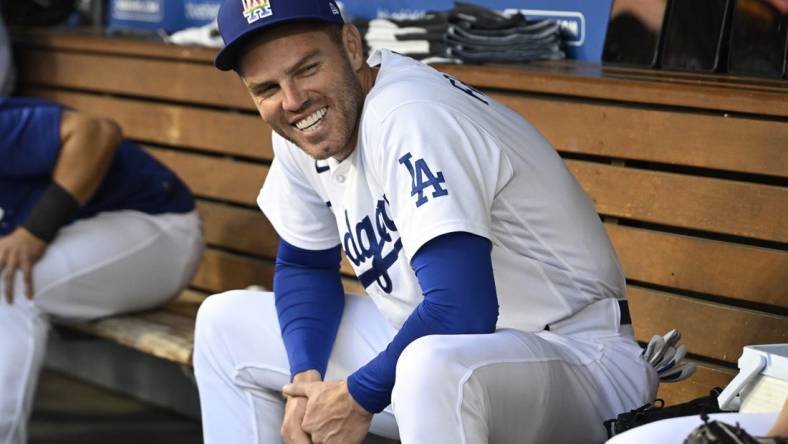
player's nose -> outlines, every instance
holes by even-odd
[[[282,101],[282,106],[285,111],[292,112],[299,112],[307,101],[307,93],[295,82],[287,82],[281,85],[283,98]]]

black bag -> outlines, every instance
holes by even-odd
[[[723,412],[718,407],[717,398],[723,389],[716,387],[710,391],[709,395],[680,404],[668,407],[664,407],[664,400],[658,399],[653,403],[649,403],[645,405],[626,413],[619,414],[616,418],[605,421],[604,425],[608,433],[608,439],[625,431],[645,424],[664,419],[676,417],[716,413]]]

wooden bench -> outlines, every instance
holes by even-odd
[[[681,330],[699,371],[688,382],[661,385],[659,395],[671,404],[702,395],[714,386],[724,386],[736,372],[736,361],[746,344],[788,342],[788,83],[610,68],[566,62],[530,65],[477,67],[446,66],[441,69],[485,91],[527,117],[555,145],[596,205],[623,264],[629,284],[628,293],[637,336],[641,342],[675,327]],[[255,199],[271,162],[270,130],[260,121],[245,90],[234,74],[218,72],[210,65],[215,50],[169,46],[160,43],[57,32],[40,32],[16,36],[22,94],[54,100],[84,111],[112,118],[120,123],[128,137],[139,142],[186,181],[198,197],[198,207],[204,221],[208,246],[192,285],[173,303],[157,311],[106,319],[79,328],[180,364],[190,364],[194,313],[206,294],[257,284],[271,286],[277,236],[256,208]],[[348,291],[361,291],[346,262],[342,267]]]

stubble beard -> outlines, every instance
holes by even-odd
[[[338,141],[327,150],[316,153],[311,153],[300,144],[296,139],[281,128],[272,126],[273,130],[278,134],[300,149],[315,160],[324,160],[342,153],[349,155],[355,148],[355,142],[352,147],[348,147],[352,141],[353,136],[357,134],[357,129],[360,124],[361,113],[365,97],[360,84],[352,70],[350,63],[347,59],[343,58],[342,68],[344,72],[342,76],[343,81],[337,92],[338,101],[331,107],[330,112],[336,113],[335,122],[341,125],[339,129]]]

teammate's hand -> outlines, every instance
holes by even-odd
[[[22,271],[24,280],[26,297],[32,300],[34,292],[32,274],[33,266],[44,254],[47,248],[47,243],[36,237],[24,228],[20,227],[7,236],[0,238],[0,272],[2,272],[6,299],[9,304],[13,303],[14,291],[14,281],[17,271]]]
[[[287,397],[283,422],[280,432],[285,444],[312,444],[310,437],[302,428],[302,424],[307,406],[307,397]]]
[[[345,380],[323,382],[295,382],[284,387],[283,391],[286,396],[300,396],[308,398],[305,415],[302,424],[302,429],[311,436],[312,442],[316,444],[360,444],[367,434],[373,414],[368,412],[353,399],[349,392]]]

